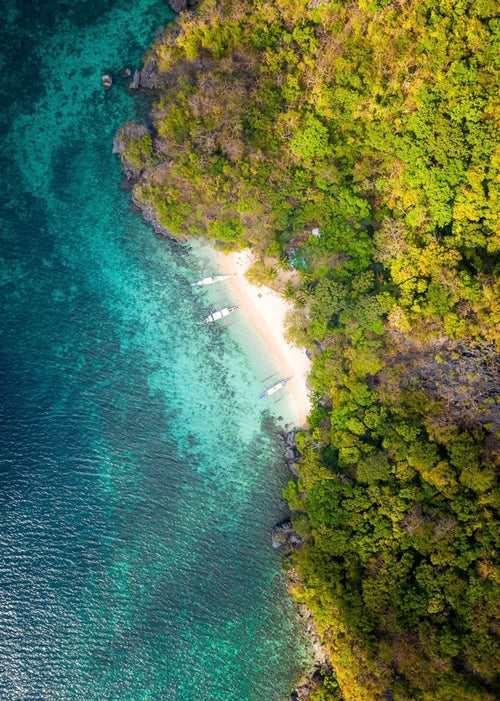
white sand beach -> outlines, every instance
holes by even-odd
[[[310,371],[311,363],[303,350],[288,343],[284,336],[284,323],[285,315],[293,307],[274,291],[265,286],[259,287],[252,284],[244,277],[253,260],[251,251],[245,250],[235,253],[227,254],[219,253],[217,257],[220,268],[224,274],[231,274],[229,282],[236,302],[262,339],[283,377],[293,377],[287,387],[297,415],[297,427],[305,427],[311,406],[307,389],[307,378]]]

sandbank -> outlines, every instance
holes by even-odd
[[[252,252],[245,250],[228,254],[218,252],[217,257],[218,263],[223,273],[232,275],[228,281],[236,303],[262,339],[282,377],[293,377],[287,386],[297,417],[297,427],[305,428],[311,407],[307,385],[307,378],[310,372],[311,364],[304,350],[288,343],[284,336],[284,324],[285,316],[292,306],[277,293],[266,286],[259,287],[250,283],[244,275],[253,261]]]

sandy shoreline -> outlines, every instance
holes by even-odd
[[[293,380],[286,386],[296,411],[298,427],[305,427],[307,416],[311,407],[307,387],[307,378],[310,371],[311,363],[303,350],[289,344],[285,339],[283,333],[285,315],[292,307],[275,292],[264,286],[258,287],[249,283],[244,274],[252,262],[252,255],[249,250],[229,254],[217,253],[217,259],[223,274],[231,274],[229,282],[234,298],[240,309],[261,337],[278,368],[282,377],[292,376]]]

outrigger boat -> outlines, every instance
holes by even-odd
[[[231,307],[227,307],[220,310],[214,312],[204,319],[206,323],[211,323],[219,320],[227,316],[239,308],[236,305]]]
[[[262,399],[273,394],[286,385],[292,378],[293,377],[289,377],[281,380],[277,383],[268,389],[259,396],[259,399]]]
[[[213,284],[222,281],[231,277],[232,276],[228,274],[226,275],[209,276],[199,280],[197,282],[191,283],[191,286],[204,286]]]

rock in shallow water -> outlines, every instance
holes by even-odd
[[[102,86],[106,89],[108,89],[112,86],[113,82],[113,78],[111,74],[107,72],[102,74],[101,79]]]
[[[133,78],[129,86],[130,90],[138,90],[140,86],[141,82],[141,73],[137,68],[134,72]]]

